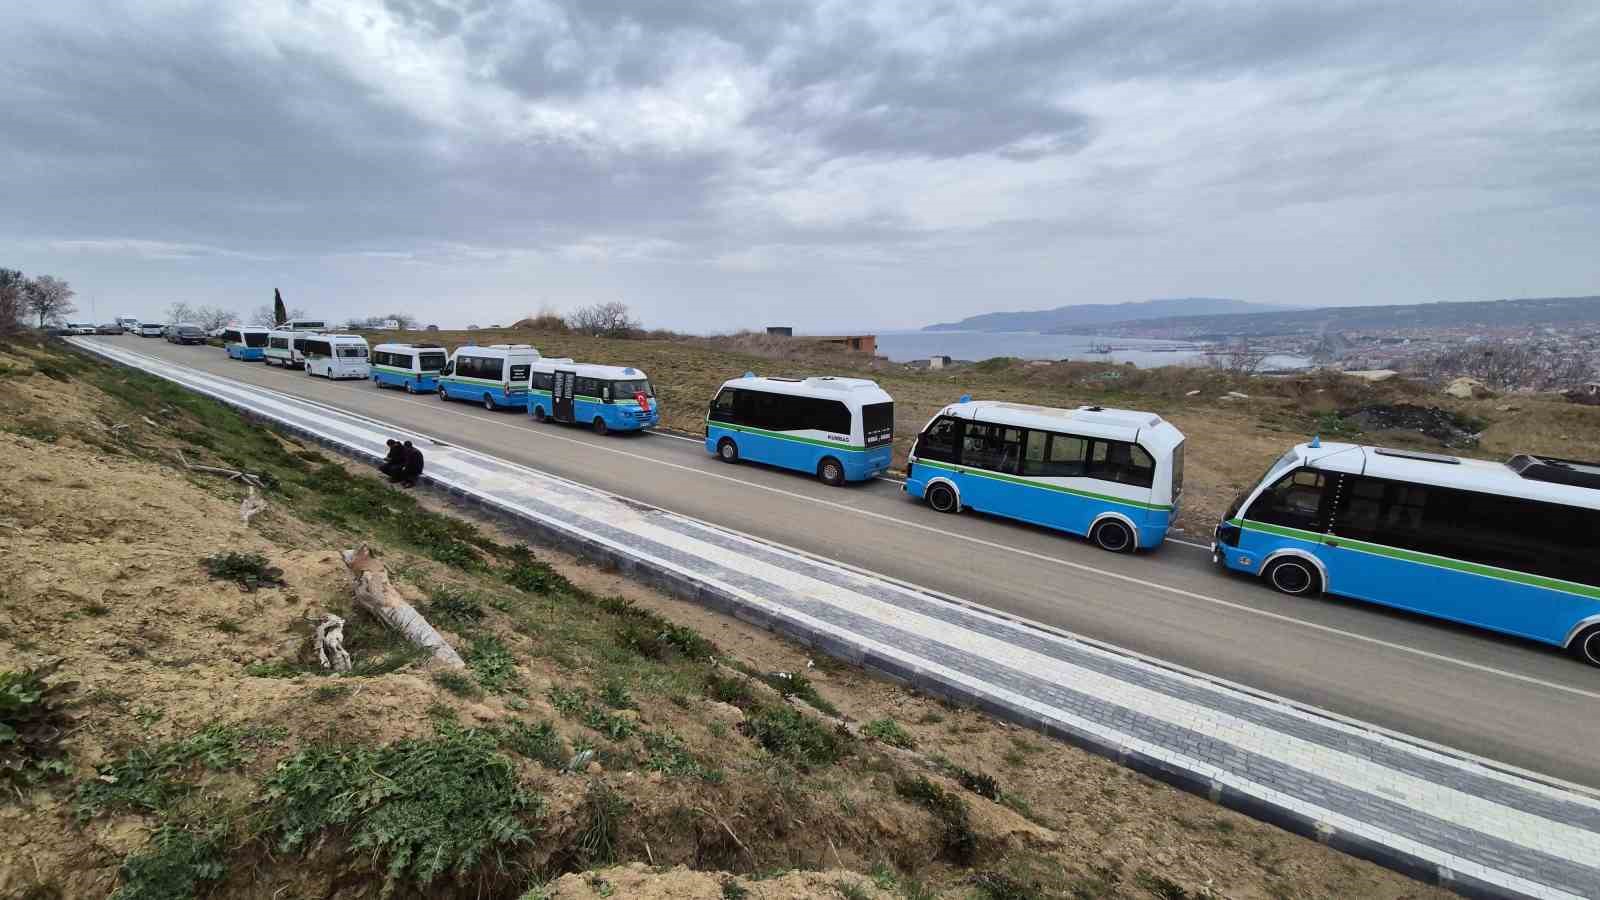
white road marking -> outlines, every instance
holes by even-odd
[[[1136,577],[1019,548],[813,497],[612,447],[497,421],[490,415],[472,415],[442,407],[444,403],[424,404],[409,394],[399,400],[433,407],[438,411],[481,422],[486,422],[617,455],[747,487],[860,516],[915,529],[1018,555],[1201,602],[1447,664],[1600,701],[1600,693],[1453,657],[1327,625],[1316,623]],[[330,381],[330,385],[353,388]]]

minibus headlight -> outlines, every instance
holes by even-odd
[[[1215,533],[1218,543],[1232,547],[1237,547],[1241,536],[1241,529],[1237,526],[1223,522],[1217,526]]]

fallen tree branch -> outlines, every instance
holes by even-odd
[[[350,672],[352,664],[350,656],[343,646],[343,630],[345,622],[341,617],[329,614],[317,626],[316,637],[319,660],[323,668],[330,668],[339,673]]]
[[[175,453],[185,470],[225,476],[230,480],[240,480],[253,487],[260,488],[266,488],[260,476],[244,472],[216,467],[190,464],[180,449],[175,449]]]
[[[367,545],[363,544],[358,549],[342,551],[342,558],[355,577],[355,598],[359,606],[401,634],[414,645],[430,653],[434,661],[453,668],[466,668],[463,659],[416,610],[406,602],[390,583],[383,562],[372,555]]]

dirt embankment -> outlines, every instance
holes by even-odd
[[[53,680],[71,683],[64,770],[10,785],[0,815],[0,896],[265,897],[481,896],[486,897],[1418,897],[1441,893],[1178,792],[1096,757],[827,661],[766,633],[462,518],[432,499],[390,489],[359,469],[155,381],[52,349],[0,348],[0,591],[0,669],[20,670],[60,658]],[[401,588],[469,661],[463,674],[429,668],[352,605],[337,549],[372,541]],[[345,616],[356,673],[336,678],[320,672],[307,640],[313,623],[329,612]],[[265,474],[269,510],[243,525],[238,483],[184,472],[172,463],[179,448],[192,460]]]

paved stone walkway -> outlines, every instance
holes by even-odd
[[[127,365],[142,368],[362,457],[380,459],[387,437],[408,437],[426,449],[428,480],[569,548],[602,558],[670,590],[781,631],[829,653],[898,676],[928,691],[975,703],[995,714],[1057,736],[1232,807],[1464,893],[1547,898],[1600,897],[1600,802],[1592,796],[1193,675],[907,585],[613,496],[518,465],[302,399],[166,363],[108,344],[77,340],[79,345]]]

